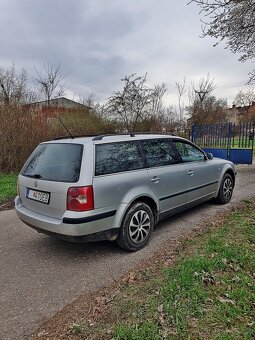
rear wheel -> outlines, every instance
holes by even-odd
[[[233,183],[233,179],[231,175],[229,174],[225,174],[222,181],[218,194],[216,198],[216,201],[221,204],[227,204],[231,199],[233,192],[233,187],[234,187]]]
[[[118,245],[124,249],[132,251],[136,251],[142,249],[146,245],[150,238],[154,227],[154,217],[151,208],[146,204],[142,202],[137,202],[130,207],[125,216],[122,223],[117,240]]]

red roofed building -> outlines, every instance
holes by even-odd
[[[255,122],[255,102],[252,102],[251,105],[243,106],[239,106],[233,105],[232,108],[230,108],[228,109],[229,113],[229,121],[234,123],[238,123],[242,121],[250,121]]]

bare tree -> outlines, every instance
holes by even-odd
[[[180,122],[183,122],[184,118],[184,110],[183,97],[186,92],[186,80],[184,77],[182,82],[175,82],[175,85],[177,89],[178,101],[179,118]]]
[[[208,96],[204,99],[203,104],[203,106],[200,105],[202,104],[198,101],[193,102],[193,104],[187,107],[187,112],[190,114],[191,118],[191,123],[194,124],[200,125],[217,123],[224,122],[227,120],[228,115],[228,111],[227,100],[222,98],[218,99],[214,96]]]
[[[198,82],[199,83],[192,83],[192,86],[191,91],[193,92],[193,96],[197,99],[202,103],[207,96],[211,95],[214,90],[215,90],[216,86],[214,79],[211,79],[209,73],[208,73],[206,77],[202,77]]]
[[[151,109],[152,113],[160,115],[159,114],[164,110],[163,105],[163,99],[165,95],[167,90],[167,86],[165,83],[161,83],[154,86],[154,88],[152,96],[152,105]]]
[[[170,132],[175,132],[180,130],[178,114],[174,106],[170,106],[166,107],[163,107],[161,111],[153,116],[154,120],[153,127],[153,131],[157,131],[169,133]]]
[[[121,123],[126,130],[130,131],[134,131],[142,120],[150,118],[154,110],[158,108],[161,104],[160,99],[162,100],[163,95],[165,91],[165,84],[158,87],[151,88],[147,87],[146,82],[146,76],[136,76],[136,74],[129,75],[120,80],[124,83],[123,90],[114,92],[112,96],[108,100],[106,105],[106,109],[109,115],[114,118]]]
[[[250,89],[246,90],[240,90],[236,96],[234,100],[234,104],[240,106],[250,106],[254,101],[255,103],[255,89]]]
[[[93,108],[96,104],[95,94],[92,92],[90,93],[85,97],[80,97],[80,103],[87,106],[91,108]]]
[[[248,80],[247,84],[254,84],[255,80],[255,69],[254,69],[248,74],[249,76],[249,82]]]
[[[64,95],[65,91],[64,86],[63,88],[62,82],[65,77],[62,73],[60,63],[56,66],[49,64],[45,65],[44,64],[44,68],[43,72],[39,72],[35,67],[36,74],[37,72],[37,76],[35,79],[36,83],[38,84],[40,88],[42,93],[46,99],[48,103],[49,106],[50,104],[50,100],[54,97],[59,97]]]
[[[192,122],[197,124],[208,123],[208,121],[213,122],[213,120],[211,117],[207,119],[206,117],[209,113],[209,107],[211,107],[211,111],[215,113],[214,107],[218,107],[222,106],[212,94],[215,88],[216,88],[216,84],[214,83],[214,79],[211,79],[208,73],[207,76],[202,78],[196,83],[191,83],[191,88],[189,92],[189,105],[187,108],[187,112],[190,114]],[[219,118],[215,116],[215,122]]]
[[[224,40],[228,48],[234,53],[241,53],[239,60],[244,61],[255,58],[255,0],[192,0],[188,3],[195,2],[200,8],[200,13],[205,16],[205,21],[202,21],[203,25],[202,24],[203,37],[208,36],[218,39],[215,45]],[[255,80],[255,69],[250,74],[250,82]]]
[[[7,105],[14,104],[18,104],[26,102],[26,98],[29,92],[28,85],[27,77],[27,73],[24,69],[19,73],[17,73],[14,63],[12,66],[6,69],[0,67],[0,103]]]

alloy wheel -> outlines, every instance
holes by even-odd
[[[147,237],[148,237],[151,227],[151,222],[149,214],[144,210],[139,210],[134,213],[134,214],[131,219],[129,226],[129,236],[132,241],[133,242],[137,244],[140,243],[144,242]]]
[[[228,200],[229,200],[232,194],[233,187],[232,182],[230,178],[228,178],[224,181],[223,188],[223,194],[225,199]]]

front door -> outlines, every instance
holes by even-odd
[[[187,204],[191,204],[198,200],[202,200],[214,195],[217,189],[219,174],[220,170],[216,161],[215,163],[211,160],[206,159],[204,153],[198,148],[191,143],[183,141],[177,140],[173,142],[181,156],[182,160],[182,169],[187,174],[188,181]]]
[[[149,178],[151,187],[156,196],[158,197],[161,216],[170,214],[172,210],[177,210],[177,208],[185,208],[186,201],[186,197],[185,193],[188,187],[188,177],[180,162],[178,155],[173,149],[169,139],[157,139],[141,141],[142,150],[146,158],[147,168]]]

